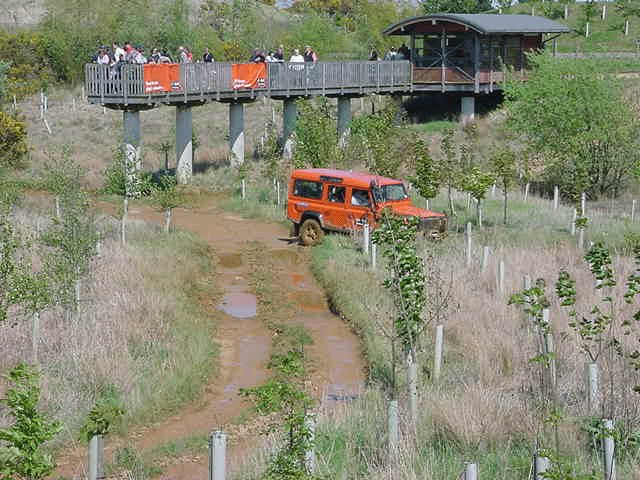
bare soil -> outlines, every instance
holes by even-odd
[[[142,426],[125,439],[106,440],[117,443],[126,443],[142,451],[196,434],[221,430],[229,433],[228,456],[228,473],[232,472],[240,457],[247,455],[259,443],[260,421],[255,416],[247,417],[250,405],[238,395],[239,389],[261,385],[270,376],[266,366],[270,355],[273,333],[266,325],[289,323],[303,324],[312,336],[314,343],[305,349],[310,375],[310,387],[319,404],[326,406],[357,395],[363,389],[365,374],[358,338],[340,318],[330,312],[323,292],[309,271],[310,249],[291,241],[284,226],[241,218],[220,209],[212,199],[194,209],[175,209],[173,216],[173,226],[198,234],[209,243],[218,265],[215,289],[209,298],[201,298],[205,308],[227,311],[222,315],[216,310],[215,316],[222,319],[218,324],[215,338],[220,347],[219,368],[199,398],[172,417],[151,425]],[[165,472],[158,479],[207,479],[208,465],[207,454],[164,459]],[[60,466],[57,474],[76,479],[85,478],[86,452],[82,451],[80,455],[59,459]],[[162,224],[164,219],[160,213],[146,207],[136,205],[129,209],[129,217]]]

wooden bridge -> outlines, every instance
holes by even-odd
[[[499,89],[504,76],[502,68],[475,70],[457,66],[417,67],[409,61],[367,61],[300,63],[265,63],[266,74],[262,85],[248,88],[237,88],[233,74],[233,63],[201,63],[179,64],[179,79],[169,91],[154,91],[145,86],[145,65],[124,65],[118,70],[105,65],[89,64],[85,66],[85,86],[89,102],[117,109],[142,109],[159,105],[196,104],[210,101],[227,102],[250,101],[262,96],[282,100],[293,97],[329,96],[334,97],[346,96],[355,97],[376,94],[392,94],[407,95],[416,92],[485,93]]]

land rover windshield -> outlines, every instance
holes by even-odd
[[[407,193],[403,184],[399,182],[398,184],[376,185],[372,185],[372,191],[376,203],[379,204],[385,203],[391,201],[398,201],[407,199],[408,197]]]

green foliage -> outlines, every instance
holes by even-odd
[[[6,182],[0,182],[0,191],[4,200],[0,214],[0,322],[7,320],[10,307],[18,306],[29,312],[38,312],[51,302],[48,278],[43,272],[33,272],[30,260],[22,255],[23,251],[29,247],[15,230],[9,215],[10,207],[17,200],[17,193],[13,191],[5,192]]]
[[[416,176],[411,178],[410,181],[418,191],[423,198],[430,199],[438,195],[442,179],[441,172],[434,163],[433,159],[429,153],[428,146],[421,140],[414,143],[414,153],[416,168]]]
[[[575,280],[565,271],[561,271],[556,286],[556,293],[563,307],[569,307],[568,314],[570,318],[569,324],[576,332],[581,340],[580,348],[593,362],[597,360],[602,351],[611,346],[616,346],[617,342],[613,337],[607,342],[604,336],[609,331],[613,320],[612,297],[608,295],[602,296],[602,302],[610,304],[610,309],[609,313],[604,312],[599,305],[594,305],[587,315],[579,315],[575,309],[576,299]],[[611,258],[608,249],[598,242],[586,253],[585,258],[596,281],[596,289],[610,288],[616,285],[613,271]]]
[[[6,100],[7,94],[7,86],[8,82],[7,77],[7,73],[9,72],[10,64],[2,61],[0,61],[0,110],[2,105]]]
[[[298,111],[298,117],[296,123],[296,147],[293,160],[296,167],[301,168],[308,166],[313,168],[328,167],[338,158],[338,152],[336,140],[335,119],[330,105],[327,99],[323,97],[316,103],[308,100],[298,100],[296,103]]]
[[[13,33],[5,31],[0,31],[0,58],[10,60],[6,81],[6,98],[14,95],[19,99],[35,93],[41,89],[46,88],[51,83],[53,74],[48,56],[46,45],[46,38],[41,33],[24,31]],[[0,91],[0,104],[4,96]]]
[[[488,11],[492,8],[491,3],[485,0],[423,0],[422,3],[425,14],[436,13],[480,13]]]
[[[0,401],[8,407],[10,415],[14,417],[14,423],[8,427],[0,429],[0,474],[1,478],[21,478],[40,479],[50,474],[55,466],[53,458],[42,450],[42,445],[53,438],[60,429],[59,423],[48,419],[37,407],[40,395],[39,374],[29,366],[23,363],[11,369],[8,373],[7,378],[13,385],[7,392],[5,398]]]
[[[564,15],[564,5],[560,3],[543,3],[543,15],[547,18],[555,20],[563,19]]]
[[[60,157],[52,157],[52,163],[48,166],[49,176],[46,182],[57,194],[60,204],[61,218],[54,217],[52,227],[41,236],[41,241],[52,249],[46,261],[51,281],[54,286],[54,295],[56,303],[76,306],[75,287],[80,278],[88,272],[90,260],[96,252],[96,243],[100,236],[89,210],[88,200],[80,185],[81,169],[69,157],[69,152],[65,151]]]
[[[578,200],[582,192],[586,192],[592,198],[602,195],[618,195],[629,183],[638,160],[638,123],[634,118],[629,105],[623,102],[617,82],[613,76],[593,72],[590,65],[570,59],[562,60],[543,54],[529,56],[529,62],[533,69],[528,76],[527,82],[512,81],[508,82],[505,94],[504,112],[508,115],[505,124],[509,132],[545,158],[544,179],[551,188],[555,185],[559,185],[564,196],[574,201]]]
[[[349,140],[349,146],[348,157],[357,165],[364,165],[367,171],[391,178],[396,177],[401,166],[408,160],[415,149],[407,149],[407,144],[412,141],[403,136],[406,132],[400,133],[399,127],[395,125],[396,110],[392,108],[387,108],[375,114],[359,116],[351,122],[351,134]],[[402,149],[398,148],[399,138],[402,143]]]
[[[126,193],[126,176],[123,151],[121,147],[116,147],[113,151],[113,159],[111,165],[107,166],[104,172],[104,182],[102,190],[104,193],[108,194],[124,196]]]
[[[550,303],[545,292],[546,284],[544,278],[538,278],[533,287],[524,290],[511,296],[509,300],[508,304],[524,305],[524,312],[532,318],[539,329],[545,333],[550,333],[550,326],[544,319],[543,310],[550,307]]]
[[[25,165],[25,159],[28,152],[27,141],[27,133],[25,123],[16,116],[0,111],[0,168],[23,168]]]
[[[506,226],[507,222],[508,193],[516,179],[516,156],[512,149],[508,148],[499,148],[493,152],[489,160],[489,165],[493,174],[498,181],[503,191],[504,198],[503,221]]]
[[[392,293],[396,310],[393,339],[397,337],[405,354],[415,352],[418,338],[426,326],[423,314],[426,301],[425,292],[425,279],[422,261],[416,251],[416,237],[419,219],[414,217],[402,217],[385,210],[380,221],[380,225],[373,233],[373,241],[382,247],[382,256],[388,260],[387,267],[388,276],[384,281],[383,285]]]
[[[575,473],[575,466],[570,458],[562,456],[549,450],[545,450],[538,453],[538,455],[546,457],[550,459],[551,467],[548,471],[541,474],[541,477],[548,480],[597,480],[601,477],[596,474],[595,470],[588,474]]]
[[[302,480],[315,478],[310,474],[306,461],[306,453],[313,447],[312,432],[306,421],[307,417],[307,410],[313,405],[313,401],[303,390],[305,373],[304,362],[304,355],[302,350],[289,350],[286,354],[272,356],[268,367],[275,372],[275,376],[261,386],[245,389],[240,389],[240,395],[253,399],[256,409],[261,415],[278,414],[283,429],[287,436],[286,444],[272,457],[262,478],[266,480],[278,480],[283,479]],[[276,427],[271,425],[269,431]]]
[[[620,421],[615,421],[612,429],[606,428],[602,419],[595,417],[587,417],[580,423],[580,429],[587,434],[592,441],[587,446],[593,453],[597,455],[601,453],[601,440],[606,437],[612,437],[616,446],[614,453],[618,462],[625,462],[626,459],[634,460],[640,452],[640,431],[636,425],[629,425],[628,422]]]
[[[106,435],[110,432],[112,427],[120,418],[125,412],[123,408],[111,399],[101,399],[96,404],[89,412],[85,421],[81,428],[81,433],[86,441],[90,441],[93,436],[100,435]]]
[[[628,19],[634,16],[640,16],[640,1],[636,0],[616,0],[615,7],[620,13],[624,19]]]
[[[152,199],[154,203],[164,210],[173,209],[185,203],[185,196],[182,190],[177,187],[175,176],[163,172],[163,173],[156,178],[153,187]]]

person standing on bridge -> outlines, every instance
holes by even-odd
[[[299,49],[295,48],[297,49],[294,49],[293,54],[290,58],[289,61],[291,63],[304,63],[305,61],[304,57],[300,54]]]
[[[311,47],[312,46],[306,46],[305,49],[303,56],[305,62],[308,63],[316,63],[318,58],[315,52]]]
[[[205,63],[210,63],[214,62],[214,57],[207,47],[205,47],[204,52],[202,57],[202,61]]]

